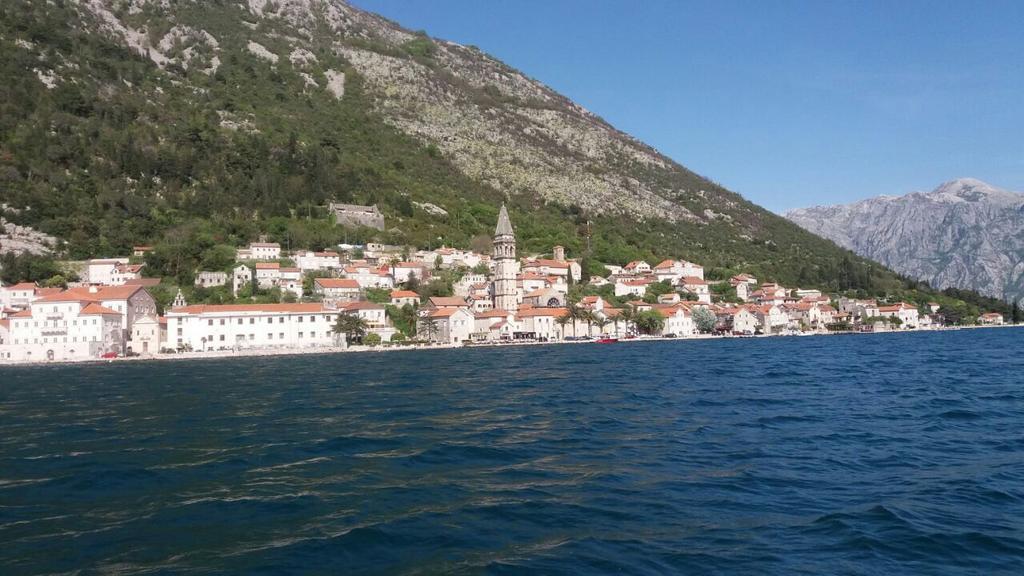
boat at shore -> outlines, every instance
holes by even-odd
[[[616,343],[620,340],[618,338],[609,336],[602,336],[595,340],[595,343],[602,344],[609,344]]]

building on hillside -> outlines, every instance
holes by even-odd
[[[228,274],[221,271],[201,271],[196,275],[194,283],[196,287],[208,288],[224,286],[228,283]]]
[[[243,288],[252,284],[253,280],[253,272],[251,268],[244,264],[240,264],[233,269],[232,276],[232,285],[233,295],[237,297],[239,293]]]
[[[721,308],[716,314],[718,321],[716,328],[722,331],[740,335],[754,335],[760,323],[757,317],[752,311],[753,307],[749,305],[743,306]]]
[[[331,305],[356,301],[362,297],[363,291],[359,284],[355,279],[347,278],[316,278],[313,282],[313,288],[314,294],[321,295],[323,303]]]
[[[296,267],[283,267],[279,269],[280,273],[279,285],[282,291],[293,294],[296,298],[301,299],[304,295],[304,288],[302,274],[301,270]]]
[[[321,303],[192,305],[167,310],[167,337],[165,347],[180,350],[231,350],[261,348],[306,348],[338,345],[344,342],[343,336],[335,335],[333,329],[339,311],[325,308]]]
[[[249,244],[248,248],[236,250],[236,260],[277,260],[281,258],[281,247],[279,243],[261,242],[255,242]]]
[[[22,309],[27,308],[30,303],[39,297],[41,289],[36,283],[28,282],[24,282],[0,288],[0,308]]]
[[[17,313],[9,321],[9,343],[4,345],[5,360],[22,361],[61,361],[89,359],[122,352],[122,313],[104,306],[94,300],[81,298],[65,293],[66,297],[33,301],[28,308]]]
[[[327,270],[339,270],[342,268],[341,257],[337,252],[329,251],[316,252],[308,251],[295,254],[293,258],[297,266],[303,273]]]
[[[94,259],[87,262],[85,274],[87,283],[96,285],[111,286],[117,286],[124,285],[127,280],[135,279],[140,277],[143,264],[129,264],[129,258],[114,258],[112,259]]]
[[[383,215],[376,205],[367,206],[338,203],[329,203],[328,210],[333,213],[337,225],[354,227],[359,226],[373,228],[379,230],[384,230],[385,224]]]
[[[652,273],[653,269],[646,261],[639,260],[635,261],[631,261],[622,268],[622,272],[629,275],[633,275],[637,276],[642,275],[648,275]]]
[[[470,306],[466,299],[458,297],[450,297],[434,296],[429,298],[426,307],[428,309],[466,308]]]
[[[270,289],[279,285],[281,278],[281,267],[279,263],[275,262],[257,262],[255,265],[255,276],[257,285],[263,290]]]
[[[683,276],[678,283],[678,288],[695,295],[698,301],[707,304],[711,304],[711,296],[708,282],[700,278],[687,276]]]
[[[395,284],[403,284],[410,281],[413,277],[420,281],[426,281],[430,276],[428,267],[424,263],[403,261],[391,265],[390,268]]]
[[[393,290],[390,295],[390,303],[395,306],[402,307],[409,305],[415,307],[419,306],[420,300],[420,296],[416,292],[407,290]]]
[[[127,345],[127,352],[142,355],[150,355],[162,352],[166,341],[167,322],[165,318],[152,315],[147,315],[136,320],[130,334],[130,338]]]
[[[515,315],[507,310],[491,310],[475,313],[474,329],[470,339],[475,342],[487,342],[510,341],[514,339],[516,331]]]
[[[500,209],[493,242],[494,278],[493,308],[513,312],[517,311],[519,307],[519,296],[516,286],[516,241],[513,228],[509,218],[506,206],[503,203]]]
[[[649,285],[655,281],[652,277],[645,277],[641,278],[617,278],[614,287],[614,295],[618,297],[625,296],[632,296],[643,297],[646,293]]]
[[[659,305],[654,308],[664,319],[664,324],[660,334],[665,335],[670,335],[676,337],[686,337],[693,336],[696,332],[690,309],[684,305]]]
[[[132,251],[133,257],[144,257],[146,253],[152,252],[153,248],[152,246],[142,245],[140,246],[134,246]]]
[[[10,320],[5,318],[0,320],[0,347],[9,342]],[[0,359],[4,359],[4,352],[2,348],[0,348]]]

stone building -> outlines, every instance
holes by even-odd
[[[336,223],[340,225],[353,226],[363,226],[383,230],[385,226],[383,215],[376,205],[367,206],[336,203],[329,203],[329,211],[335,215]]]

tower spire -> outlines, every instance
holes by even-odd
[[[514,235],[512,224],[511,223],[506,206],[503,202],[501,206],[495,231],[495,236],[510,235]]]

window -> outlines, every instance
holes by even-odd
[[[283,340],[285,336],[284,333],[279,333],[279,339]]]
[[[298,317],[298,322],[301,323],[303,322],[303,317],[301,316]]]
[[[298,338],[301,339],[304,337],[304,333],[303,332],[299,332],[298,334]]]
[[[254,324],[255,322],[255,318],[250,318],[249,324],[250,322],[250,324]]]
[[[244,319],[240,318],[237,321],[238,326],[243,324],[243,320]]]
[[[208,321],[208,325],[211,326],[213,325],[213,319],[209,319]]]
[[[283,323],[285,319],[283,316],[278,318],[278,323]]]
[[[225,339],[225,335],[221,334],[219,338],[220,341],[224,341]]]
[[[220,319],[220,320],[219,324],[223,326],[224,324],[225,326],[225,319]]]
[[[268,333],[267,335],[267,339],[270,340],[274,339],[273,338],[273,334],[272,333]]]

